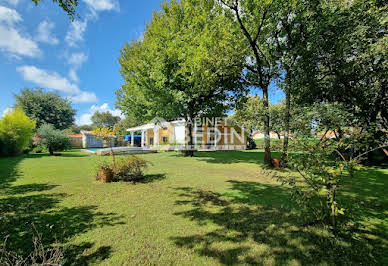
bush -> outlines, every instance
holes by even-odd
[[[256,149],[257,147],[256,143],[251,137],[247,137],[247,149],[249,150]]]
[[[38,129],[37,134],[39,135],[40,139],[39,143],[41,147],[45,148],[49,151],[50,155],[53,155],[55,151],[63,151],[67,149],[71,148],[71,144],[70,140],[67,136],[67,134],[63,131],[55,129],[52,124],[44,124]]]
[[[132,156],[127,158],[118,160],[116,163],[116,167],[113,170],[115,179],[125,181],[134,181],[138,180],[142,178],[144,174],[144,170],[146,169],[148,165],[147,161],[141,158],[134,156]]]
[[[96,179],[98,181],[106,182],[113,181],[136,181],[141,179],[144,175],[144,171],[147,167],[149,162],[141,158],[135,156],[131,156],[121,159],[117,160],[115,163],[111,162],[104,161],[97,164],[97,168]],[[103,177],[102,174],[102,170],[106,173],[113,173],[112,180],[107,180],[111,178],[110,177],[106,180],[107,176]]]
[[[0,121],[0,154],[5,155],[16,155],[21,154],[24,150],[28,148],[30,142],[35,128],[35,122],[27,117],[21,108],[17,108],[12,111],[7,113]]]

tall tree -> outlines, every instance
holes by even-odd
[[[270,137],[270,122],[269,105],[268,90],[271,83],[277,76],[278,69],[277,68],[278,64],[275,56],[274,41],[274,33],[276,29],[276,25],[270,21],[273,20],[280,1],[272,0],[221,0],[221,2],[226,9],[225,14],[230,17],[232,22],[236,23],[240,27],[242,35],[241,39],[245,40],[245,44],[249,49],[246,62],[247,81],[248,85],[254,86],[259,88],[263,91],[264,115],[265,157],[264,155],[264,163],[271,166]],[[228,14],[227,10],[231,11],[231,14]]]
[[[292,90],[296,90],[294,81],[295,77],[294,73],[297,60],[306,48],[306,38],[305,34],[306,30],[306,3],[302,0],[292,0],[279,3],[276,19],[273,23],[276,23],[275,44],[277,56],[282,73],[278,83],[285,93],[284,120],[284,126],[281,127],[284,129],[284,136],[282,158],[282,162],[283,166],[287,166],[289,136],[290,130],[291,105],[292,95]]]
[[[123,48],[119,61],[122,67],[121,72],[125,83],[117,93],[119,107],[126,112],[135,114],[149,120],[156,116],[171,119],[182,117],[186,118],[189,134],[188,144],[193,145],[192,124],[193,119],[198,116],[223,115],[233,100],[244,92],[244,87],[241,82],[242,70],[245,59],[240,40],[234,37],[238,29],[229,21],[218,14],[221,12],[220,7],[215,5],[213,0],[181,0],[162,3],[162,11],[154,13],[151,23],[147,27],[142,41],[134,41]]]
[[[94,126],[98,127],[96,128],[101,128],[112,127],[122,119],[118,116],[114,116],[110,111],[102,112],[97,111],[92,115],[91,120]]]
[[[35,90],[28,89],[24,89],[20,91],[20,95],[15,95],[16,102],[16,106],[21,107],[28,117],[36,121],[37,128],[44,124],[51,124],[57,129],[65,129],[69,127],[73,124],[76,111],[71,107],[71,103],[68,99],[60,97],[57,93],[45,92],[41,89]]]
[[[321,103],[319,102],[334,103],[338,102],[344,104],[348,111],[358,118],[356,122],[366,130],[373,131],[375,138],[386,134],[388,127],[388,41],[388,25],[387,14],[388,6],[384,1],[364,0],[356,0],[354,1],[316,1],[308,6],[308,13],[306,17],[307,41],[306,47],[300,55],[298,62],[296,85],[298,89],[295,95],[297,101],[302,104]],[[340,133],[342,129],[336,129]]]

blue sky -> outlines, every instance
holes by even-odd
[[[93,112],[99,110],[104,111],[109,110],[119,116],[121,111],[114,109],[115,92],[123,82],[119,72],[119,65],[117,61],[120,49],[130,40],[140,38],[145,28],[145,23],[149,22],[153,11],[159,9],[161,0],[133,1],[105,0],[81,0],[77,9],[80,17],[72,23],[67,15],[58,5],[50,0],[42,1],[37,7],[29,0],[0,0],[0,115],[8,108],[13,106],[14,102],[13,94],[18,93],[23,88],[42,88],[58,92],[63,96],[72,98],[73,106],[77,111],[76,119],[78,124],[89,123]],[[270,96],[271,102],[276,102],[283,97],[281,92],[272,89]]]

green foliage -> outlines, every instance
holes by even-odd
[[[256,130],[264,131],[264,127],[265,107],[264,102],[258,94],[257,96],[250,96],[245,99],[245,102],[239,104],[231,118],[237,122],[240,125],[249,131],[252,132]],[[284,133],[285,119],[285,104],[282,102],[277,104],[273,104],[269,103],[270,127],[270,131],[275,132],[279,136]]]
[[[49,92],[45,93],[42,89],[36,90],[26,89],[22,89],[19,95],[15,95],[16,103],[17,106],[21,107],[28,117],[36,121],[36,127],[38,128],[44,124],[52,124],[55,128],[63,130],[73,125],[74,120],[74,116],[76,112],[71,106],[71,104],[69,100],[61,97],[56,93]]]
[[[116,166],[113,170],[115,179],[119,181],[135,181],[140,180],[143,176],[146,169],[149,163],[149,162],[142,158],[134,156],[131,156],[126,158],[120,159],[116,162]]]
[[[82,125],[80,127],[79,125],[80,132],[81,130],[88,131],[92,131],[96,129],[97,129],[95,125]]]
[[[63,151],[71,148],[71,144],[70,140],[67,136],[67,134],[63,131],[55,129],[53,125],[49,124],[44,124],[37,130],[37,134],[40,138],[39,145],[45,148],[49,151],[50,155],[53,155],[55,151]]]
[[[75,9],[78,4],[78,0],[53,0],[53,2],[58,2],[59,6],[68,14],[71,20],[74,20],[74,16],[76,15],[76,11]],[[39,5],[37,4],[43,0],[33,0],[31,1],[35,3],[35,5]]]
[[[281,181],[292,188],[293,197],[304,212],[304,217],[314,221],[320,222],[331,227],[336,235],[339,230],[350,231],[348,225],[353,224],[352,206],[344,207],[338,198],[338,194],[343,190],[343,185],[346,180],[353,177],[357,171],[361,169],[360,164],[366,155],[375,149],[369,140],[372,136],[368,131],[364,131],[359,127],[354,127],[352,116],[339,104],[316,104],[304,111],[305,119],[311,127],[307,130],[302,129],[293,141],[299,152],[289,156],[289,167],[300,175],[296,176],[292,172],[286,177],[280,177]],[[375,139],[376,145],[385,148],[388,144],[386,139]],[[334,132],[335,137],[328,135],[328,132]]]
[[[113,172],[112,181],[130,181],[134,182],[140,180],[144,175],[144,171],[147,169],[149,162],[142,158],[135,156],[129,156],[122,158],[118,159],[115,163],[108,162],[105,160],[98,162],[96,168],[96,180],[101,181],[101,169],[103,169],[107,172]]]
[[[80,127],[75,124],[72,125],[72,126],[66,129],[65,128],[65,132],[69,135],[74,134],[79,134],[81,130]]]
[[[145,121],[142,121],[132,115],[130,115],[118,122],[115,126],[116,131],[121,135],[127,135],[128,133],[126,130],[131,127],[133,127],[141,124]]]
[[[35,122],[28,118],[21,108],[17,107],[15,110],[11,111],[4,115],[0,120],[0,155],[17,155],[22,153],[24,149],[28,148],[30,142],[35,128]]]
[[[97,111],[92,115],[91,120],[92,121],[94,126],[98,128],[112,127],[121,120],[119,116],[113,116],[110,111],[102,112]]]
[[[125,83],[117,93],[117,106],[127,114],[136,116],[145,122],[157,116],[169,120],[181,117],[189,119],[202,115],[221,115],[227,110],[232,98],[241,94],[243,90],[240,78],[245,58],[241,52],[242,48],[238,39],[233,36],[238,30],[229,21],[218,15],[221,10],[211,0],[191,1],[184,0],[167,2],[162,3],[162,11],[154,13],[151,22],[147,27],[142,40],[135,40],[130,44],[126,44],[122,51],[119,60],[122,75]]]
[[[349,113],[358,119],[363,128],[367,129],[370,124],[377,123],[387,131],[388,127],[388,100],[388,88],[387,84],[388,78],[388,55],[387,28],[388,24],[387,13],[387,6],[384,1],[356,0],[345,4],[341,1],[323,1],[306,5],[305,24],[305,45],[299,49],[299,59],[296,65],[296,70],[294,80],[294,96],[298,103],[307,104],[326,102],[327,103],[342,103]],[[382,131],[377,127],[373,127],[377,130],[374,135],[381,135]]]

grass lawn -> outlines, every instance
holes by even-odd
[[[260,168],[264,153],[256,151],[242,151],[197,153],[195,158],[186,158],[177,153],[164,153],[141,155],[152,163],[143,183],[115,183],[103,184],[93,181],[95,163],[100,157],[78,152],[68,152],[51,157],[46,154],[33,154],[15,158],[0,158],[0,240],[9,235],[7,245],[9,249],[26,253],[31,247],[32,222],[42,235],[45,243],[53,243],[56,238],[66,246],[67,264],[144,265],[154,264],[195,265],[239,264],[346,264],[355,263],[387,265],[388,229],[388,169],[369,168],[347,183],[341,196],[345,202],[352,202],[358,208],[356,220],[364,225],[355,239],[336,241],[329,237],[326,231],[317,226],[303,225],[297,209],[293,208],[289,191]]]

